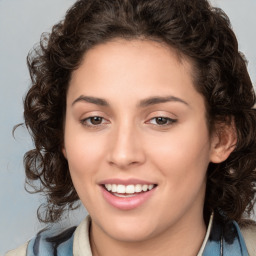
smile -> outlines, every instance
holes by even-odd
[[[131,195],[137,193],[149,191],[153,189],[155,185],[153,184],[148,185],[146,184],[138,184],[134,185],[132,184],[128,185],[118,184],[104,184],[105,188],[110,192],[115,193],[116,196],[124,197],[126,195],[118,195],[121,194],[126,194]]]
[[[114,183],[112,180],[112,182],[108,182],[103,184],[101,184],[101,189],[103,197],[106,201],[109,204],[115,208],[116,208],[120,210],[130,210],[135,209],[146,203],[151,198],[155,191],[157,186],[156,184],[149,184],[151,183],[146,184],[143,182],[139,184],[134,184],[128,183],[128,181],[118,182]]]

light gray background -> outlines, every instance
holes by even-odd
[[[0,116],[0,230],[0,256],[7,250],[17,247],[32,237],[43,226],[36,220],[36,210],[38,206],[43,200],[39,195],[31,195],[24,191],[24,175],[22,159],[25,152],[31,148],[31,141],[25,129],[19,128],[16,134],[16,141],[12,136],[12,129],[14,125],[23,121],[22,99],[30,83],[26,63],[26,56],[28,52],[39,39],[42,32],[50,30],[51,26],[61,19],[64,15],[66,10],[76,1],[73,0],[0,0]],[[240,50],[243,52],[249,61],[249,71],[254,85],[256,81],[256,32],[256,15],[256,0],[212,0],[213,5],[222,7],[229,16],[234,29],[238,37]],[[77,223],[81,220],[86,213],[82,208],[74,214],[67,215],[66,222],[70,225]]]

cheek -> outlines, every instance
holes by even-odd
[[[191,125],[172,127],[175,128],[161,137],[154,141],[154,145],[151,151],[151,158],[153,162],[154,160],[154,165],[158,166],[158,169],[162,171],[165,176],[169,176],[173,179],[175,179],[183,184],[185,180],[188,180],[192,178],[196,178],[199,174],[202,178],[206,175],[206,171],[209,163],[210,149],[210,144],[207,127],[202,123],[196,122],[189,124]]]
[[[106,149],[104,140],[102,136],[93,136],[89,133],[84,131],[84,127],[77,127],[79,128],[74,127],[66,127],[65,136],[65,149],[71,175],[74,182],[81,182],[86,179],[92,179],[88,177],[93,175],[99,167],[99,165],[104,154],[103,150]]]
[[[93,196],[95,193],[95,178],[97,174],[97,170],[101,169],[100,165],[102,161],[102,157],[104,154],[102,150],[104,148],[102,145],[103,141],[98,138],[94,136],[86,136],[84,132],[80,133],[78,131],[69,133],[67,129],[66,134],[66,139],[65,144],[70,174],[75,188],[81,201],[82,201],[84,205],[90,209],[91,202],[93,202]]]

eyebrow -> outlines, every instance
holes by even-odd
[[[102,106],[107,107],[111,106],[110,105],[106,100],[100,98],[88,96],[86,96],[82,95],[77,98],[77,99],[73,101],[72,106],[76,103],[79,102],[86,102]]]
[[[148,106],[162,103],[171,102],[177,102],[182,103],[188,106],[189,104],[185,101],[177,97],[173,96],[164,96],[166,97],[154,96],[156,97],[151,97],[144,99],[139,102],[138,107],[144,108],[142,107],[148,107]]]
[[[137,106],[137,107],[142,108],[162,103],[171,102],[177,102],[182,103],[188,106],[190,105],[185,101],[177,97],[173,96],[163,96],[165,97],[157,96],[153,96],[155,97],[151,97],[141,100]],[[105,99],[89,96],[80,95],[77,99],[73,101],[72,106],[76,103],[79,102],[86,102],[101,106],[108,107],[110,107],[110,105]]]

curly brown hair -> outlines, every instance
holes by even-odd
[[[244,213],[251,214],[255,200],[256,164],[256,113],[253,107],[255,103],[255,96],[244,57],[238,50],[238,43],[227,16],[221,9],[212,7],[206,0],[189,1],[182,0],[79,0],[68,10],[64,19],[52,27],[51,33],[43,34],[39,45],[30,52],[27,59],[31,77],[32,85],[24,100],[24,113],[25,123],[34,141],[35,149],[28,151],[23,158],[26,172],[26,183],[32,186],[36,192],[45,192],[47,202],[38,210],[38,218],[44,222],[54,222],[60,219],[64,210],[75,208],[79,199],[71,179],[67,161],[62,154],[66,101],[66,94],[72,72],[79,67],[85,52],[97,45],[111,40],[115,38],[132,39],[144,38],[150,40],[157,40],[168,45],[190,59],[195,70],[195,87],[204,97],[207,111],[209,127],[212,130],[216,122],[229,123],[232,117],[235,124],[237,136],[237,143],[235,149],[226,161],[219,164],[210,163],[207,174],[207,186],[205,204],[205,211],[215,211],[217,215],[224,219],[240,221]],[[42,215],[40,209],[44,210]]]

